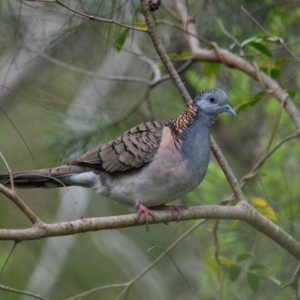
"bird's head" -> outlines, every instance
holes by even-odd
[[[226,112],[231,114],[236,117],[236,113],[235,111],[228,103],[228,99],[227,95],[223,90],[219,89],[206,89],[199,93],[195,98],[193,102],[199,112],[204,114],[209,115],[214,119],[219,113]]]

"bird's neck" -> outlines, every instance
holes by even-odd
[[[188,108],[179,116],[171,120],[170,127],[174,136],[178,140],[182,140],[186,138],[194,138],[197,134],[197,136],[202,133],[206,135],[210,131],[210,127],[213,122],[210,117],[210,116],[203,114],[198,110],[196,106],[192,104],[188,106]]]
[[[176,118],[171,120],[170,125],[171,130],[174,137],[175,144],[178,149],[186,159],[187,164],[189,169],[194,171],[195,176],[201,178],[206,170],[209,161],[210,151],[210,128],[213,120],[210,116],[200,111],[193,104],[188,107],[188,109]]]

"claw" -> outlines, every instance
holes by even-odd
[[[139,202],[137,206],[138,210],[136,217],[137,221],[143,213],[144,217],[146,230],[147,232],[149,229],[148,224],[149,226],[149,216],[151,216],[154,220],[155,218],[155,214],[154,212],[150,210],[142,204],[140,203]]]
[[[178,217],[177,218],[177,222],[179,222],[181,218],[182,214],[182,210],[186,208],[188,206],[183,205],[179,206],[171,205],[173,206],[166,206],[166,209],[170,209],[173,213],[173,211],[177,212]]]
[[[159,205],[161,206],[156,206],[151,208],[159,210],[164,210],[171,211],[172,215],[173,215],[174,212],[177,213],[177,222],[179,222],[181,218],[182,214],[182,210],[186,208],[188,206],[184,205],[179,206],[173,205]]]

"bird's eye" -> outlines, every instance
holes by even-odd
[[[209,102],[211,103],[215,103],[216,102],[215,98],[211,97],[210,99],[209,97]]]

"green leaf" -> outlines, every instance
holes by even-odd
[[[279,73],[280,75],[279,69],[275,68],[273,68],[272,70],[271,68],[270,75],[272,79],[278,79],[279,77]]]
[[[281,44],[284,43],[284,39],[280,37],[276,36],[272,36],[274,37],[269,37],[265,38],[266,41],[277,44]]]
[[[226,257],[222,255],[219,255],[219,260],[221,263],[223,265],[227,267],[230,267],[233,263],[231,260]]]
[[[268,68],[264,67],[260,67],[260,70],[266,74],[269,75],[269,71]]]
[[[272,56],[272,54],[270,50],[265,46],[261,43],[256,42],[252,42],[248,44],[253,47],[260,52],[266,56],[271,58]]]
[[[123,47],[129,32],[129,29],[127,28],[125,28],[119,35],[116,39],[115,44],[115,49],[119,52],[122,48]]]
[[[259,288],[259,277],[253,273],[249,272],[247,272],[247,281],[250,287],[253,292],[257,292]]]
[[[287,58],[279,58],[281,59],[277,59],[275,62],[275,66],[278,67],[283,64],[284,64],[289,61]]]
[[[254,271],[255,270],[266,269],[268,268],[263,265],[259,264],[252,264],[249,268],[249,270]]]
[[[291,98],[295,98],[296,94],[296,91],[294,90],[286,90],[286,91]]]
[[[243,254],[239,254],[236,260],[238,262],[240,262],[248,259],[253,257],[251,254],[247,253],[241,253]]]
[[[235,108],[236,112],[239,112],[244,110],[250,106],[253,106],[264,97],[267,93],[266,91],[261,91],[247,101],[245,101],[241,103],[236,107]]]
[[[185,59],[187,58],[191,58],[191,56],[192,56],[190,51],[183,51],[179,53],[173,52],[169,53],[169,57],[172,58],[181,58]]]
[[[205,63],[204,68],[204,72],[205,76],[211,77],[216,75],[219,69],[220,69],[222,65],[221,63],[217,63],[212,62],[208,63]]]
[[[250,37],[252,38],[249,38],[245,40],[241,43],[242,48],[243,47],[248,44],[252,42],[258,42],[262,41],[262,38],[254,37]]]
[[[204,88],[202,87],[215,87],[216,85],[216,78],[214,77],[203,77],[205,76],[200,77],[198,72],[197,72],[194,70],[187,70],[184,75],[187,80],[191,86],[195,88],[196,90],[200,90]]]
[[[234,264],[230,266],[229,271],[229,277],[232,282],[236,280],[237,280],[237,279],[239,276],[241,271],[241,267],[237,266],[239,265],[234,265]]]
[[[219,274],[219,270],[218,265],[215,259],[214,258],[210,258],[206,260],[206,262],[208,265],[215,273],[217,275]]]
[[[270,276],[271,277],[267,277],[267,278],[278,286],[280,287],[282,284],[280,280],[274,277]]]

